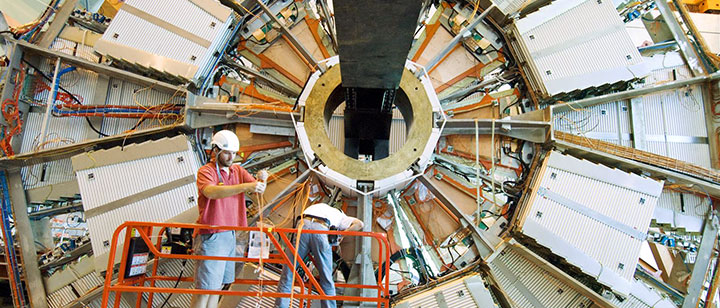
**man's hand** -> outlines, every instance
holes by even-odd
[[[265,182],[257,181],[259,182],[255,182],[255,185],[254,192],[262,194],[265,190],[266,189],[266,185]]]
[[[257,178],[259,181],[266,182],[269,176],[269,174],[267,170],[265,169],[261,169],[257,174]]]
[[[364,223],[360,220],[356,218],[355,217],[353,221],[351,224],[346,230],[347,231],[360,231],[363,229],[364,225]]]

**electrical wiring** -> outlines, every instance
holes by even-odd
[[[147,107],[142,105],[137,101],[135,96],[142,91],[138,91],[133,94],[133,100],[139,106],[111,105],[85,105],[72,93],[60,85],[55,85],[68,96],[70,100],[76,102],[76,104],[68,103],[53,106],[53,115],[62,117],[73,116],[84,117],[91,129],[102,137],[109,136],[96,128],[89,118],[90,117],[119,118],[136,118],[141,119],[128,131],[133,131],[139,127],[145,119],[151,118],[159,120],[162,126],[162,119],[169,117],[174,118],[176,123],[182,119],[182,112],[183,104],[170,104],[169,102],[177,95],[177,91],[168,99],[168,103],[154,106]],[[37,71],[45,80],[52,81],[52,79],[35,66],[23,58],[22,61]],[[152,86],[142,89],[149,90]]]
[[[9,31],[15,32],[15,35],[21,37],[19,38],[29,42],[33,42],[38,36],[43,26],[47,23],[49,19],[57,10],[60,0],[56,0],[48,4],[46,9],[39,19],[34,22],[14,28]]]
[[[23,85],[25,78],[25,71],[21,68],[19,74],[15,76],[16,78],[14,82],[15,86],[12,97],[3,101],[1,107],[2,115],[7,125],[3,127],[2,132],[3,137],[0,141],[0,147],[6,156],[13,156],[14,154],[11,143],[12,137],[20,133],[23,123],[20,117],[18,105],[18,100],[22,91]]]
[[[45,74],[38,68],[23,58],[22,57],[22,62],[30,66],[44,78],[49,81],[53,80]],[[85,117],[86,121],[92,130],[98,134],[103,137],[106,137],[110,135],[108,135],[103,133],[95,127],[89,119],[89,118]],[[58,85],[59,89],[68,94],[75,101],[79,104],[82,104],[82,102],[76,98],[73,94],[68,91],[63,87]]]

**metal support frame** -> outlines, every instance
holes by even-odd
[[[632,133],[633,147],[640,150],[647,150],[647,143],[645,126],[645,122],[642,99],[638,97],[629,99]],[[619,128],[617,132],[620,132]]]
[[[16,232],[21,251],[28,294],[32,308],[47,308],[48,304],[42,277],[39,268],[37,260],[37,255],[34,236],[27,211],[27,202],[20,172],[21,171],[17,170],[8,172],[9,193],[14,213]]]
[[[684,300],[682,308],[696,308],[703,289],[703,286],[717,239],[718,235],[718,223],[717,216],[713,215],[707,219],[705,224],[701,241],[698,251],[694,267],[688,284],[687,295]]]
[[[101,64],[93,62],[57,51],[42,48],[24,41],[15,40],[7,36],[4,36],[5,40],[15,44],[16,48],[21,48],[23,53],[28,54],[41,56],[47,58],[58,58],[62,59],[63,63],[74,66],[101,74],[136,83],[145,86],[151,86],[157,90],[163,90],[171,93],[185,91],[177,86],[129,72],[124,70]]]
[[[551,123],[542,121],[532,121],[499,119],[494,121],[495,127],[495,134],[530,141],[536,143],[543,143],[550,140]],[[493,120],[489,119],[448,119],[445,124],[442,135],[466,134],[476,134],[475,121],[477,121],[478,133],[485,135],[492,133]]]
[[[451,102],[462,98],[469,94],[500,82],[499,76],[490,76],[492,77],[485,78],[480,82],[478,84],[467,87],[463,89],[458,90],[450,94],[439,99],[441,104]]]
[[[292,120],[291,113],[286,112],[258,111],[253,110],[251,115],[246,116],[238,115],[235,106],[224,104],[227,106],[203,106],[195,107],[187,106],[185,122],[187,126],[193,129],[233,123],[238,123],[263,125],[279,127],[294,128]],[[297,118],[301,117],[299,113],[292,114]]]
[[[459,219],[464,228],[470,226],[472,232],[473,239],[478,249],[478,253],[484,261],[495,252],[495,247],[483,232],[479,229],[477,225],[472,222],[472,218],[461,211],[459,209],[447,196],[447,195],[437,188],[428,177],[429,176],[425,174],[417,178],[421,183],[426,186],[435,197],[439,199],[442,204],[446,205],[449,210]]]
[[[359,261],[360,269],[359,275],[360,279],[360,284],[364,285],[373,283],[374,278],[374,271],[371,256],[371,248],[372,246],[370,238],[363,237],[360,242],[360,253],[358,256],[359,260],[356,261],[356,265]],[[362,220],[364,224],[363,231],[368,232],[372,231],[373,220],[372,216],[373,210],[372,194],[358,196],[358,213],[362,213]],[[373,296],[372,291],[368,289],[362,289],[361,296],[364,297],[369,297]]]
[[[330,13],[328,5],[326,0],[319,0],[318,3],[320,3],[321,9],[325,16],[325,20],[324,20],[327,24],[328,29],[327,30],[332,42],[334,48],[337,50],[338,46],[337,45],[337,38],[335,26],[334,17]]]
[[[256,0],[256,2],[262,9],[276,24],[280,26],[283,33],[291,43],[295,46],[305,59],[309,62],[312,67],[317,67],[318,63],[311,54],[300,42],[290,31],[271,11],[263,2],[262,0]]]
[[[41,47],[46,48],[50,47],[52,43],[55,39],[62,31],[66,24],[70,16],[74,10],[78,0],[66,0],[58,10],[56,11],[52,21],[51,21],[47,30],[42,33],[37,45]]]
[[[459,31],[459,33],[446,45],[444,49],[440,52],[431,60],[425,65],[425,71],[428,72],[432,71],[442,60],[444,58],[450,53],[465,35],[465,34],[473,29],[478,26],[493,8],[495,8],[495,4],[492,4],[479,15],[475,19],[471,24]],[[416,74],[418,77],[423,74],[422,70],[419,70]]]
[[[568,152],[574,156],[609,165],[625,170],[642,170],[648,177],[671,179],[677,184],[692,185],[697,185],[701,187],[711,195],[720,195],[720,185],[707,180],[668,169],[621,157],[598,150],[560,140],[555,140],[554,145],[564,152]]]
[[[50,92],[47,99],[46,111],[45,111],[38,144],[43,145],[45,140],[45,136],[47,131],[47,127],[49,122],[50,114],[54,106],[55,102],[55,98],[57,94],[57,86],[59,82],[59,75],[61,62],[61,58],[57,58],[54,71]]]
[[[247,165],[244,168],[248,170],[265,168],[270,166],[274,163],[278,161],[287,161],[290,157],[297,156],[301,151],[301,149],[297,148],[296,149],[283,153],[272,156]]]
[[[714,136],[719,129],[720,131],[720,123],[715,122],[714,112],[715,98],[712,96],[720,94],[720,93],[715,93],[720,89],[717,82],[709,82],[702,85],[702,93],[705,116],[705,121],[707,136]],[[710,152],[710,159],[711,167],[715,169],[720,169],[720,140],[717,138],[709,138],[707,143],[709,144]]]
[[[33,152],[18,154],[10,158],[6,157],[0,158],[0,169],[14,170],[26,166],[68,158],[78,154],[98,149],[119,146],[123,144],[134,143],[148,140],[148,136],[154,136],[167,135],[165,136],[177,135],[178,127],[170,125],[162,127],[144,130],[132,134],[132,136],[122,135],[118,135],[82,142],[60,147]]]
[[[697,53],[693,46],[688,39],[672,11],[666,1],[655,1],[658,9],[663,17],[663,18],[679,47],[684,59],[694,76],[700,76],[705,74],[705,70]]]
[[[295,96],[297,96],[301,93],[281,82],[270,76],[268,76],[252,68],[240,64],[236,62],[236,60],[227,55],[223,58],[229,65],[238,70],[242,72],[269,84]]]
[[[720,71],[707,75],[701,76],[665,83],[659,85],[625,91],[592,97],[563,104],[559,104],[551,106],[553,113],[557,113],[569,111],[573,109],[580,109],[589,107],[595,105],[610,102],[629,99],[653,93],[675,89],[700,83],[703,83],[720,79]]]

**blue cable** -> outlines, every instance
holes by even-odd
[[[12,211],[10,207],[11,205],[7,180],[7,175],[4,170],[0,175],[0,186],[2,186],[2,199],[1,206],[3,223],[5,227],[5,231],[4,235],[6,244],[8,248],[9,256],[6,256],[9,264],[13,273],[16,278],[15,285],[18,291],[18,296],[24,296],[25,292],[21,282],[20,281],[20,275],[17,263],[17,258],[14,246],[14,242],[10,228],[10,218]],[[19,298],[18,301],[22,303],[25,300]]]
[[[213,72],[215,71],[216,67],[220,61],[227,47],[232,39],[232,38],[236,37],[237,33],[244,21],[244,17],[243,20],[238,21],[232,33],[228,38],[223,47],[221,51],[221,53],[215,60],[212,66],[211,65],[212,68],[208,76],[205,77],[205,79],[202,84],[200,89],[200,93],[205,93],[203,92],[207,89],[206,86],[207,82],[213,77]]]
[[[88,109],[91,110],[100,110],[104,113],[116,112],[133,113],[145,113],[147,110],[135,109],[113,108],[106,108],[98,105],[98,108]],[[57,95],[59,88],[60,78],[65,74],[76,70],[76,67],[67,67],[58,72],[57,76],[55,80],[54,92]],[[60,114],[74,114],[89,113],[86,111],[63,111],[58,109],[57,104],[53,104],[53,112]],[[169,110],[160,112],[160,114],[179,114],[180,111]]]

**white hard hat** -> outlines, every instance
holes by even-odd
[[[228,130],[221,130],[213,135],[211,145],[217,146],[220,150],[224,150],[234,152],[239,152],[239,140],[237,136],[232,131]]]

